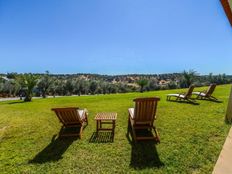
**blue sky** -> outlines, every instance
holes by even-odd
[[[225,15],[219,0],[174,0],[170,1],[158,0],[86,0],[82,1],[74,0],[5,0],[0,0],[0,73],[15,72],[43,72],[48,70],[52,73],[96,73],[100,74],[161,73],[181,72],[185,70],[193,69],[202,74],[207,74],[211,72],[215,74],[221,73],[232,74],[232,29]]]

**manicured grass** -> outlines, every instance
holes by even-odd
[[[36,99],[28,103],[23,103],[19,101],[0,102],[0,173],[115,173],[211,173],[218,157],[230,126],[225,123],[224,119],[230,87],[229,85],[225,85],[216,87],[215,96],[224,102],[218,103],[207,101],[198,101],[199,105],[171,102],[166,102],[166,94],[170,93],[174,93],[181,90],[158,91],[143,93],[135,93],[108,95],[54,98],[44,99]],[[143,96],[160,96],[161,100],[158,105],[158,118],[156,123],[161,139],[161,143],[157,145],[151,142],[147,142],[139,143],[135,145],[130,143],[126,137],[127,123],[127,108],[133,106],[132,99]],[[53,107],[63,107],[65,106],[77,106],[83,108],[87,108],[89,112],[89,124],[84,131],[82,139],[60,139],[55,136],[60,130],[61,125],[55,115],[50,109]],[[113,111],[118,113],[115,137],[113,142],[102,143],[91,138],[95,131],[96,125],[94,119],[95,113],[104,111]],[[102,140],[107,140],[107,134],[104,134]]]

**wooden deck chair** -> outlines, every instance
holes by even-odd
[[[158,141],[156,142],[160,142],[160,139],[157,131],[155,126],[153,125],[154,121],[156,118],[156,114],[157,104],[160,99],[161,98],[155,97],[151,98],[138,98],[133,100],[135,103],[135,108],[129,108],[128,110],[129,114],[128,119],[128,124],[127,135],[129,135],[129,131],[131,127],[132,132],[132,136],[134,141],[136,142],[138,140],[146,140],[153,139]],[[140,129],[141,131],[141,129],[148,130],[151,134],[151,136],[147,136],[141,135],[143,136],[137,136],[135,131]],[[153,129],[155,133],[155,138],[152,133],[152,129]]]
[[[79,136],[81,139],[83,128],[88,125],[88,119],[87,117],[88,113],[86,109],[84,109],[82,110],[77,107],[71,107],[67,108],[53,108],[50,110],[54,111],[57,116],[59,120],[63,125],[60,132],[60,136]],[[65,133],[65,129],[68,128],[74,128],[75,130],[75,132],[69,133]]]
[[[208,88],[207,90],[199,92],[194,92],[192,93],[198,96],[195,98],[199,99],[203,99],[216,100],[217,102],[218,99],[213,96],[212,95],[216,87],[216,84],[211,84]]]
[[[194,90],[195,86],[194,85],[190,85],[190,86],[187,92],[185,93],[172,94],[168,94],[167,96],[167,100],[171,100],[171,97],[176,97],[176,101],[180,100],[178,101],[185,100],[190,102],[194,102],[191,98],[193,90]]]

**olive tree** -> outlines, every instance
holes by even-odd
[[[29,74],[25,74],[20,76],[19,78],[19,82],[21,86],[22,89],[24,89],[25,95],[24,101],[27,102],[28,102],[32,100],[33,90],[35,86],[36,86],[38,81],[38,77],[37,76],[30,73]]]
[[[140,87],[140,92],[142,93],[144,91],[144,87],[148,84],[148,80],[146,79],[141,79],[137,81],[137,83]]]
[[[38,86],[37,84],[39,90],[41,93],[43,98],[46,98],[46,96],[48,92],[49,87],[51,86],[53,81],[49,75],[49,71],[45,71],[47,72],[39,79],[38,84]]]

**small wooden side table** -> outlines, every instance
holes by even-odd
[[[114,135],[116,123],[117,115],[117,113],[113,112],[112,113],[108,112],[103,112],[105,113],[97,113],[96,117],[95,115],[96,125],[97,123],[96,128],[96,129],[97,135],[99,131],[112,131],[113,135]],[[105,124],[112,124],[112,128],[103,128],[102,125]]]

